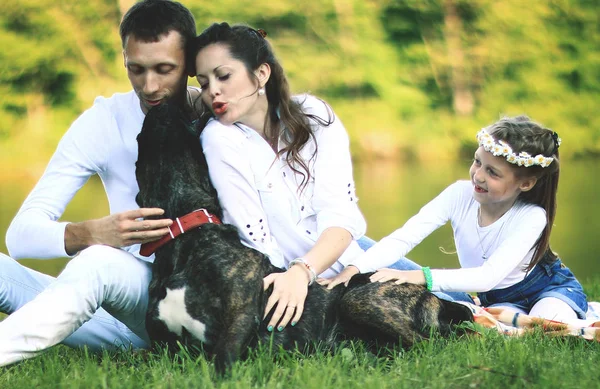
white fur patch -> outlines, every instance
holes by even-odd
[[[205,324],[191,317],[186,310],[185,301],[185,287],[178,289],[167,289],[166,297],[158,304],[159,319],[164,322],[170,331],[180,336],[182,335],[182,329],[185,327],[188,332],[196,338],[203,342],[206,342],[205,334],[206,328]]]

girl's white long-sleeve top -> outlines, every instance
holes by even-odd
[[[539,206],[517,201],[511,209],[489,226],[480,227],[478,221],[478,212],[479,204],[473,197],[473,187],[470,181],[458,181],[447,188],[439,195],[425,206],[402,227],[383,239],[352,263],[363,273],[376,270],[390,265],[406,254],[436,229],[450,221],[453,230],[456,249],[461,269],[432,269],[433,291],[444,291],[481,292],[509,287],[523,280],[526,275],[524,270],[533,258],[534,245],[546,226],[546,212]],[[484,252],[488,258],[484,260]]]
[[[366,222],[357,205],[348,137],[344,126],[323,101],[308,95],[295,97],[305,113],[315,115],[326,120],[331,116],[333,123],[328,126],[322,126],[314,120],[310,120],[314,135],[300,151],[300,155],[307,164],[311,176],[306,186],[302,186],[303,176],[292,169],[287,163],[284,154],[278,158],[267,142],[254,130],[241,124],[224,125],[216,120],[211,120],[201,133],[201,142],[208,163],[211,180],[217,191],[224,213],[224,222],[237,226],[242,243],[266,254],[275,266],[286,268],[291,260],[303,256],[311,249],[322,232],[329,227],[341,227],[350,232],[354,239],[338,261],[321,274],[325,277],[334,276],[347,264],[363,253],[356,241],[366,231]],[[281,150],[286,144],[286,130],[283,129],[278,146]]]

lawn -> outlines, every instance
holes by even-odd
[[[72,350],[60,345],[41,356],[0,370],[0,388],[264,388],[496,388],[587,388],[600,387],[600,344],[576,338],[555,338],[536,333],[520,338],[509,338],[490,331],[481,335],[455,336],[449,339],[435,338],[421,343],[409,350],[392,350],[376,355],[368,351],[359,343],[350,343],[331,354],[322,351],[310,356],[270,349],[265,346],[257,350],[245,361],[237,363],[226,377],[216,375],[212,362],[181,349],[174,357],[165,353],[131,352],[105,353],[101,355],[88,354],[85,350]],[[593,279],[583,284],[590,300],[600,300],[600,279]]]

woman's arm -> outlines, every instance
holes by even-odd
[[[323,126],[310,118],[313,127],[317,149],[311,171],[314,182],[314,190],[312,194],[311,205],[316,214],[318,239],[313,247],[301,258],[309,264],[314,274],[319,274],[331,267],[344,253],[352,241],[364,235],[366,228],[366,222],[358,207],[352,172],[352,161],[350,155],[350,142],[343,124],[323,101],[308,95],[301,103],[305,112],[325,120],[332,119],[331,125]],[[265,288],[273,283],[274,290],[267,304],[266,313],[277,305],[268,327],[281,330],[290,322],[294,325],[301,318],[307,293],[306,281],[312,279],[313,273],[305,266],[298,264],[289,269],[286,273],[274,275],[265,278]],[[305,159],[309,159],[313,155],[304,155]]]
[[[355,191],[349,137],[342,122],[324,102],[308,95],[303,104],[304,111],[327,120],[331,115],[332,123],[328,126],[322,126],[312,121],[313,125],[317,148],[317,154],[314,161],[313,173],[314,179],[314,191],[311,204],[317,215],[317,231],[320,235],[327,229],[331,227],[339,227],[348,231],[354,240],[362,237],[366,231],[366,221],[357,204],[358,200]]]
[[[283,256],[270,232],[267,216],[263,208],[247,148],[246,134],[241,133],[239,129],[224,126],[217,121],[210,121],[201,134],[201,141],[204,153],[208,164],[211,181],[217,192],[220,204],[223,209],[224,221],[237,227],[239,236],[242,243],[267,255],[275,266],[285,267]]]
[[[318,238],[315,244],[302,258],[311,268],[315,275],[322,273],[338,261],[353,240],[363,235],[366,229],[366,222],[357,205],[348,136],[342,123],[323,101],[307,95],[302,103],[304,112],[332,121],[329,126],[321,126],[311,119],[313,126],[317,148],[312,171],[314,182],[311,205],[316,213]],[[301,317],[307,292],[307,280],[312,281],[313,274],[307,267],[297,264],[289,269],[286,273],[274,275],[265,278],[265,288],[273,284],[275,290],[268,300],[266,313],[277,305],[268,327],[282,330],[289,322],[294,325]],[[306,160],[312,156],[305,156]]]
[[[309,284],[314,281],[313,277],[327,269],[339,258],[351,243],[352,237],[348,231],[339,227],[330,227],[321,234],[313,247],[301,258],[312,267],[314,274],[308,268],[299,263],[293,266],[285,273],[274,273],[266,277],[264,284],[265,290],[273,283],[273,292],[267,302],[265,315],[275,307],[273,315],[268,325],[272,330],[276,326],[280,332],[290,321],[293,327],[300,319],[302,315]]]

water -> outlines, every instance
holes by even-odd
[[[393,231],[448,185],[458,179],[467,179],[470,160],[465,162],[424,165],[393,162],[374,162],[358,164],[354,167],[360,206],[367,219],[368,227],[367,235],[377,240]],[[600,222],[600,204],[597,200],[597,192],[600,187],[595,178],[600,167],[600,161],[564,161],[562,168],[558,199],[558,209],[551,242],[553,248],[581,280],[594,276],[600,276],[600,262],[595,257],[600,251]],[[439,268],[459,267],[456,255],[442,253],[440,247],[451,253],[454,248],[451,230],[448,224],[435,232],[412,251],[408,257],[421,264]],[[65,212],[63,220],[76,221],[100,217],[106,214],[108,209],[102,185],[98,179],[92,179],[75,197]],[[0,207],[0,234],[4,236],[9,223],[35,182],[30,179],[4,179],[0,178],[1,188]],[[52,275],[57,275],[69,259],[53,260],[23,260],[22,264]],[[7,253],[3,238],[0,251]]]

